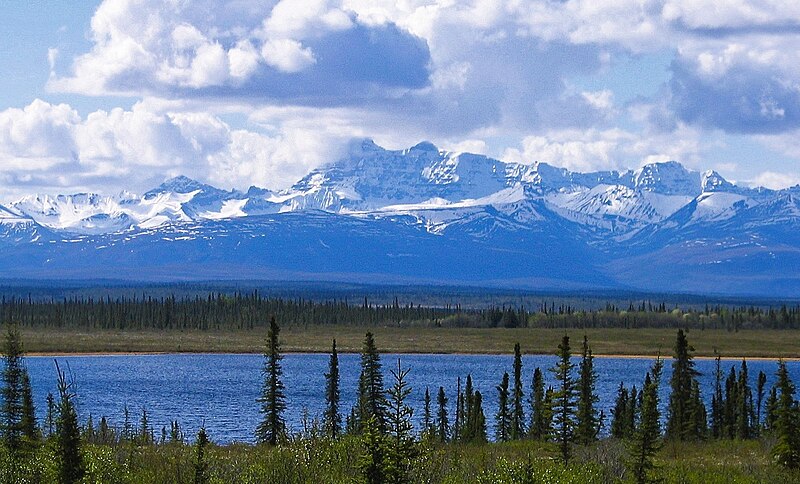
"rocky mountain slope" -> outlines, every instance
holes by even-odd
[[[346,157],[309,173],[288,190],[276,192],[252,186],[248,191],[224,190],[184,177],[172,179],[142,195],[125,192],[111,196],[96,194],[30,195],[0,208],[0,276],[21,278],[104,277],[146,280],[209,279],[313,279],[493,285],[558,290],[584,288],[792,296],[800,293],[800,187],[777,191],[736,186],[712,171],[694,172],[675,162],[649,164],[635,171],[579,173],[541,163],[513,164],[474,154],[443,152],[426,141],[406,150],[388,151],[366,140],[354,143]]]

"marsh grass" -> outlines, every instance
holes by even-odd
[[[551,354],[565,333],[563,329],[518,328],[514,329],[492,328],[377,327],[332,326],[287,327],[282,329],[282,345],[285,352],[329,352],[331,339],[336,338],[339,352],[356,352],[360,350],[365,332],[372,331],[383,352],[404,353],[453,353],[508,354],[518,341],[526,354]],[[21,332],[29,353],[237,353],[260,353],[263,349],[266,330],[198,331],[137,331],[26,329]],[[715,350],[724,356],[740,358],[791,358],[800,356],[800,330],[741,330],[737,332],[694,329],[688,333],[698,357],[713,357]],[[675,329],[589,329],[566,329],[571,339],[580,340],[586,333],[596,355],[635,355],[652,356],[669,354],[675,337]]]

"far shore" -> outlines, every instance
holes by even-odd
[[[216,352],[205,351],[189,352],[147,351],[123,351],[119,352],[29,352],[24,356],[35,357],[104,357],[127,356],[151,356],[174,355],[259,355],[261,352],[228,352],[224,351]],[[496,356],[501,355],[508,356],[508,353],[450,352],[441,352],[437,353],[427,352],[392,352],[381,353],[385,355],[420,355],[443,356],[451,355],[474,356]],[[735,357],[731,356],[720,356],[721,361],[739,361],[743,360],[754,361],[800,361],[800,357],[756,356]],[[594,354],[594,358],[605,359],[656,359],[658,355],[632,354]],[[328,354],[323,351],[287,351],[283,354],[290,355],[315,354]],[[551,353],[524,353],[523,356],[556,356]],[[694,356],[695,360],[715,360],[717,357],[707,356]],[[340,351],[339,354],[358,354],[357,352],[347,351]],[[660,355],[662,360],[672,360],[671,356]],[[572,356],[580,356],[576,354]]]
[[[329,353],[334,339],[339,353],[360,353],[365,333],[371,331],[380,352],[393,354],[457,354],[512,355],[515,343],[520,343],[522,353],[528,355],[554,355],[565,333],[565,329],[514,328],[365,327],[343,325],[288,327],[281,330],[280,337],[284,353]],[[47,331],[21,328],[24,347],[30,356],[202,354],[262,354],[266,330],[198,331],[162,331],[72,330]],[[694,348],[694,357],[713,359],[719,354],[726,360],[756,359],[793,361],[800,358],[800,330],[744,330],[737,332],[709,329],[688,331],[689,342]],[[579,355],[585,334],[594,354],[600,358],[637,358],[654,359],[659,354],[666,359],[672,354],[676,333],[674,329],[630,329],[589,328],[567,330],[573,354]]]

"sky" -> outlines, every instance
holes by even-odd
[[[344,156],[353,139],[370,138],[383,147],[400,150],[427,139],[442,149],[472,152],[521,163],[540,161],[578,171],[634,169],[651,162],[676,160],[695,170],[712,169],[741,184],[781,188],[800,184],[800,2],[793,0],[337,0],[117,0],[64,2],[60,0],[7,0],[0,3],[0,200],[11,200],[27,193],[143,192],[172,176],[185,175],[222,188],[285,188],[316,167]]]

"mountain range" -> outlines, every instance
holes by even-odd
[[[404,150],[386,150],[367,140],[358,140],[341,159],[313,171],[286,190],[276,192],[254,186],[245,191],[219,189],[181,175],[141,195],[125,192],[112,196],[87,193],[67,195],[30,195],[0,207],[0,278],[49,279],[115,279],[161,281],[232,279],[349,281],[391,283],[422,283],[514,287],[541,290],[624,290],[786,297],[800,296],[800,186],[782,190],[737,186],[713,171],[695,172],[676,162],[654,163],[632,171],[573,172],[544,163],[516,164],[474,154],[442,151],[426,141]]]

